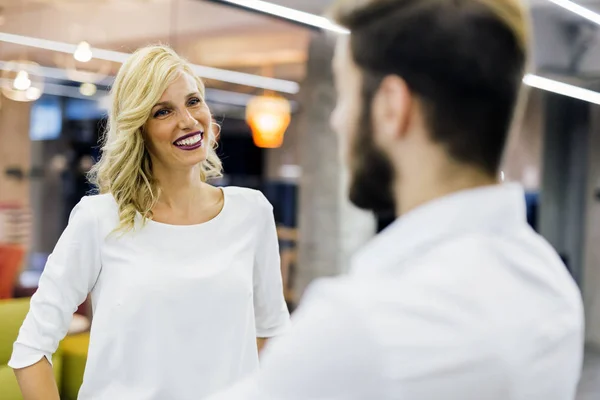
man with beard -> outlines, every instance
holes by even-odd
[[[380,212],[393,207],[399,218],[354,256],[350,275],[321,281],[310,287],[295,317],[294,329],[288,335],[272,342],[263,355],[261,373],[214,399],[435,400],[574,400],[583,353],[583,313],[580,293],[555,251],[527,225],[524,192],[520,186],[498,183],[499,165],[516,106],[527,57],[528,27],[525,13],[517,0],[359,0],[337,2],[335,20],[352,32],[338,39],[334,67],[339,98],[331,123],[340,136],[342,157],[351,172],[350,199],[359,207]]]

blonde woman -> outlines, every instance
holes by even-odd
[[[289,325],[289,316],[283,297],[276,229],[270,204],[260,192],[236,187],[217,188],[207,184],[207,179],[220,176],[221,164],[215,152],[215,140],[211,114],[204,100],[204,86],[187,63],[168,47],[154,46],[137,50],[120,69],[112,90],[113,104],[101,159],[90,175],[102,194],[83,198],[73,211],[68,225],[49,260],[41,279],[39,289],[31,301],[31,309],[22,327],[9,365],[14,368],[25,399],[59,399],[51,368],[51,356],[64,336],[75,309],[91,293],[94,314],[87,365],[79,399],[109,400],[200,399],[255,371],[258,367],[257,340],[281,334]]]

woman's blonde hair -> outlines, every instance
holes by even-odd
[[[203,97],[205,93],[204,84],[191,68],[189,63],[167,46],[150,46],[139,49],[129,57],[119,70],[111,91],[112,107],[109,113],[108,123],[102,139],[102,157],[89,173],[89,181],[96,186],[100,193],[110,193],[116,200],[119,210],[119,225],[117,231],[128,231],[134,228],[136,215],[139,211],[144,221],[152,217],[152,210],[159,197],[160,189],[152,173],[152,163],[145,144],[142,130],[150,115],[152,109],[169,85],[175,81],[181,73],[187,73],[195,79],[200,93]],[[219,126],[212,126],[204,132],[209,141],[207,159],[201,164],[200,173],[202,181],[222,176],[222,164],[216,153],[217,143],[213,129]]]

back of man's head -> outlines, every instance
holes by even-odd
[[[517,100],[526,62],[529,37],[526,13],[518,0],[341,0],[334,6],[333,15],[336,22],[350,30],[350,52],[363,77],[363,97],[373,96],[385,76],[395,75],[403,79],[413,95],[420,101],[423,110],[424,120],[432,140],[445,148],[452,159],[458,162],[478,167],[490,175],[497,173]],[[366,105],[373,99],[363,98]]]

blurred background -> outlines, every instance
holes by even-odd
[[[394,218],[391,214],[374,215],[359,211],[347,203],[344,186],[346,177],[337,160],[337,139],[327,124],[336,99],[330,68],[334,40],[340,29],[321,17],[331,0],[280,0],[269,2],[244,0],[0,0],[0,300],[0,366],[0,400],[19,399],[2,377],[9,372],[6,365],[23,306],[34,292],[45,262],[67,222],[70,209],[91,189],[84,176],[98,158],[98,140],[106,121],[110,85],[123,60],[138,47],[155,43],[168,44],[195,64],[196,72],[206,80],[208,104],[222,129],[218,151],[224,162],[225,176],[215,184],[244,186],[262,190],[274,206],[278,226],[286,297],[292,311],[306,286],[315,278],[343,273],[353,252]],[[525,187],[529,223],[558,250],[583,293],[586,308],[587,338],[590,348],[582,383],[581,399],[600,398],[600,357],[592,350],[600,345],[600,102],[600,1],[530,0],[535,39],[530,71],[523,82],[530,91],[523,117],[515,124],[500,179],[519,182]],[[75,398],[85,360],[90,314],[87,302],[79,309],[61,351],[64,356],[59,379],[64,398]]]

